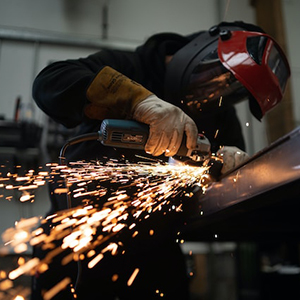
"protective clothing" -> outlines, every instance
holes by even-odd
[[[131,119],[135,106],[141,101],[148,97],[152,93],[136,82],[132,80],[110,67],[106,66],[100,71],[87,89],[87,96],[89,103],[85,106],[84,111],[88,118],[102,120],[105,118],[110,118]]]
[[[148,140],[145,146],[146,152],[156,156],[165,153],[166,156],[172,156],[176,154],[180,146],[184,134],[186,134],[187,140],[187,149],[194,149],[196,145],[198,130],[196,125],[192,119],[179,108],[158,98],[154,95],[151,95],[136,105],[134,112],[133,118],[138,121],[150,125],[150,132]]]
[[[76,134],[80,135],[89,132],[98,132],[101,122],[100,117],[108,118],[117,111],[107,109],[106,103],[96,100],[92,96],[94,89],[93,85],[100,81],[103,74],[101,71],[107,66],[122,74],[131,80],[139,84],[162,100],[166,100],[164,94],[166,65],[165,60],[166,55],[172,55],[187,44],[192,38],[170,33],[163,33],[152,36],[142,45],[132,52],[122,51],[102,50],[84,58],[61,61],[56,62],[44,68],[34,80],[33,89],[33,97],[38,106],[49,116],[54,120],[68,128],[76,128]],[[185,111],[196,123],[199,133],[203,133],[211,141],[212,151],[217,151],[221,145],[233,145],[243,150],[245,149],[245,145],[240,124],[234,106],[228,106],[218,110],[204,111],[194,116],[192,112]],[[117,158],[124,155],[132,161],[136,160],[135,154],[145,155],[144,151],[136,153],[103,146],[99,143],[84,142],[67,150],[67,160],[100,159],[104,156]],[[176,98],[165,101],[177,106]],[[88,111],[90,106],[97,109]],[[119,104],[118,109],[122,110],[123,106]],[[127,115],[128,110],[124,109],[124,115]],[[57,144],[58,152],[61,146]],[[99,115],[95,116],[96,110]],[[174,84],[172,90],[176,88]]]
[[[264,114],[278,104],[283,97],[287,81],[290,75],[290,70],[288,62],[282,49],[269,35],[262,33],[258,27],[248,26],[244,23],[222,23],[207,31],[196,35],[191,42],[177,52],[167,67],[166,78],[166,100],[172,99],[177,101],[177,105],[188,111],[201,111],[214,110],[222,106],[231,105],[248,98],[251,111],[256,118],[260,120]]]
[[[187,137],[187,145],[188,149],[192,149],[196,146],[196,142],[198,130],[193,120],[188,116],[179,108],[158,98],[149,91],[139,84],[120,73],[110,67],[106,66],[100,71],[92,82],[87,91],[87,96],[89,103],[85,106],[84,111],[87,117],[100,120],[107,118],[134,119],[143,123],[150,125],[150,131],[149,138],[145,147],[146,152],[155,156],[163,154],[167,156],[174,156],[180,147],[184,132]]]
[[[230,146],[225,146],[223,147],[217,151],[217,156],[221,158],[223,161],[223,166],[221,172],[223,174],[236,167],[244,162],[248,159],[249,159],[249,155],[247,153],[236,147]]]

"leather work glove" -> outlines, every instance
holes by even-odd
[[[84,115],[90,119],[102,120],[107,118],[120,119],[134,119],[138,121],[150,125],[150,130],[149,137],[145,147],[145,151],[153,155],[157,156],[165,153],[166,156],[172,156],[176,154],[181,144],[181,142],[185,131],[187,137],[186,145],[188,149],[192,149],[196,147],[198,131],[194,121],[189,117],[179,108],[158,98],[151,92],[141,85],[115,70],[109,66],[105,66],[95,77],[87,89],[86,96],[88,101],[84,108]]]
[[[88,87],[86,94],[88,101],[84,108],[84,114],[90,119],[102,120],[107,118],[118,119],[132,119],[134,107],[141,101],[145,99],[153,93],[148,90],[141,85],[127,77],[119,72],[108,66],[105,66],[96,76]]]
[[[223,147],[217,151],[217,156],[221,158],[223,161],[223,166],[221,172],[223,174],[241,164],[249,158],[249,155],[245,152],[236,147],[232,146],[225,146]]]
[[[155,156],[163,154],[166,156],[172,156],[176,154],[180,147],[184,133],[186,134],[186,145],[188,149],[194,149],[196,146],[198,132],[197,127],[192,119],[179,108],[171,104],[160,99],[154,95],[150,95],[144,100],[137,104],[134,110],[133,119],[149,125],[150,129],[148,140],[145,146],[145,151]]]

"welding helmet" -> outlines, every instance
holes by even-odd
[[[186,45],[177,52],[167,66],[165,82],[165,100],[174,102],[188,113],[209,111],[217,107],[225,107],[239,102],[248,98],[251,112],[259,120],[272,108],[280,102],[283,96],[290,73],[289,64],[283,51],[273,38],[263,32],[248,30],[233,23],[222,23],[207,31],[199,33]]]

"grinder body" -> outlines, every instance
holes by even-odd
[[[143,123],[131,120],[105,119],[102,123],[100,129],[98,133],[100,142],[104,145],[113,147],[126,148],[140,150],[144,150],[149,134],[149,126]],[[195,149],[187,149],[186,144],[186,135],[183,139],[180,147],[176,155],[180,157],[188,157],[195,161],[203,161],[210,156],[210,150],[211,146],[209,140],[203,135],[199,134],[197,140],[197,145]]]
[[[65,164],[65,151],[70,146],[84,141],[93,140],[99,140],[103,145],[111,147],[124,148],[136,150],[144,150],[149,134],[149,126],[139,122],[131,120],[105,119],[102,123],[99,131],[75,137],[65,143],[60,152],[60,158],[61,164]],[[199,134],[197,140],[197,144],[195,149],[187,149],[186,144],[186,136],[184,135],[181,145],[177,153],[174,157],[177,160],[190,165],[203,165],[209,167],[209,174],[216,178],[220,176],[222,166],[222,162],[219,158],[211,155],[211,146],[209,140],[203,135]]]

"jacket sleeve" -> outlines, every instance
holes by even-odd
[[[133,66],[128,66],[129,61],[123,59],[126,56],[99,52],[86,58],[56,62],[48,66],[39,73],[34,82],[33,87],[33,97],[40,108],[53,119],[69,128],[76,126],[86,119],[94,119],[101,120],[105,118],[130,118],[135,105],[152,93],[130,78],[121,73],[124,69],[125,72]],[[101,57],[105,57],[105,63],[102,61]],[[121,72],[117,71],[118,68]]]
[[[83,121],[84,118],[83,109],[87,102],[86,91],[94,77],[103,66],[101,61],[95,62],[94,63],[88,59],[81,59],[77,60],[69,60],[56,62],[43,69],[36,77],[33,84],[33,97],[38,106],[48,115],[56,121],[64,125],[69,128],[74,127]]]

